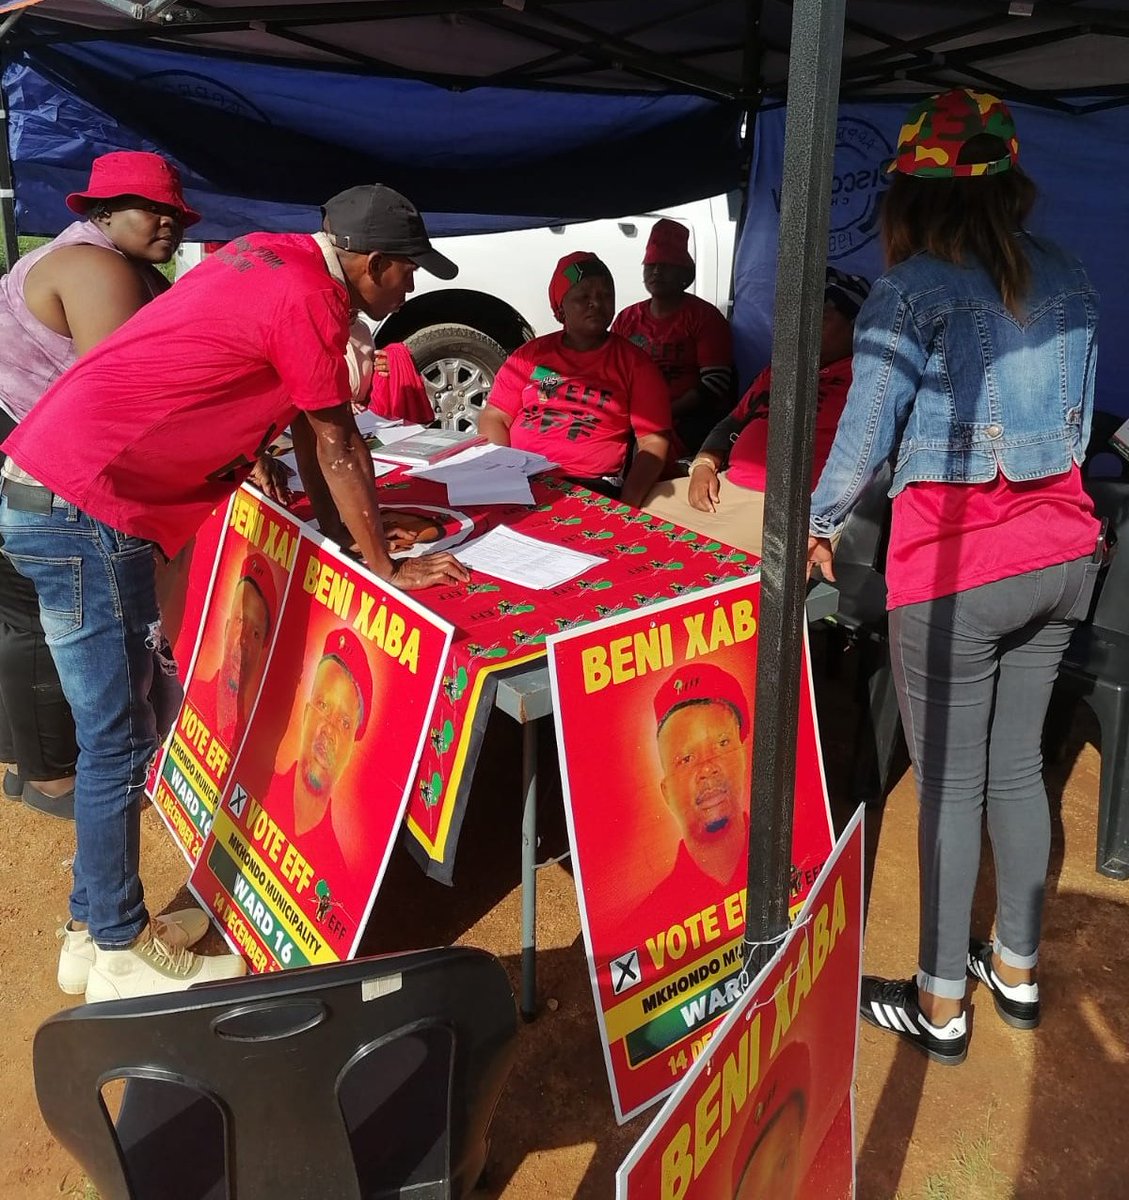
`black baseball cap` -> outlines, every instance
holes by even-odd
[[[323,205],[322,211],[330,241],[341,249],[358,253],[381,252],[408,258],[429,273],[443,280],[454,279],[459,270],[453,262],[432,247],[423,220],[417,208],[403,195],[382,184],[356,185],[334,196]]]

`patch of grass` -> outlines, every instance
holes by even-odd
[[[59,1183],[59,1195],[67,1200],[100,1200],[100,1197],[94,1186],[84,1175],[72,1175],[69,1171]]]
[[[961,1130],[956,1134],[951,1166],[946,1170],[929,1175],[918,1190],[911,1194],[899,1192],[893,1200],[1008,1200],[1012,1194],[1009,1178],[994,1164],[995,1149],[991,1124],[995,1105],[991,1105],[985,1117],[983,1131],[973,1137]]]

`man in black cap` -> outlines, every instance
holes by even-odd
[[[250,234],[230,242],[86,355],[50,388],[3,447],[9,456],[0,485],[0,531],[13,566],[35,584],[50,649],[75,718],[80,751],[75,798],[77,850],[70,917],[89,926],[95,949],[86,998],[106,999],[173,990],[236,973],[241,965],[169,948],[151,927],[139,876],[139,815],[147,767],[159,741],[154,700],[174,683],[156,596],[152,547],[175,556],[205,517],[249,475],[259,453],[292,421],[307,490],[327,493],[372,571],[406,590],[467,581],[468,572],[444,552],[392,563],[383,538],[371,458],[354,422],[345,349],[352,316],[358,309],[379,320],[402,305],[418,265],[450,279],[457,268],[430,246],[420,214],[404,197],[380,184],[349,189],[325,204],[326,235]]]

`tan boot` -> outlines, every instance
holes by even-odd
[[[62,941],[57,977],[58,985],[63,992],[73,996],[85,993],[90,970],[95,954],[94,944],[88,929],[77,930],[69,920],[56,934]],[[207,915],[197,907],[170,913],[154,918],[153,925],[156,934],[168,945],[176,948],[193,946],[204,936],[210,925]]]
[[[201,956],[184,947],[174,947],[156,934],[151,924],[131,946],[122,949],[106,950],[96,946],[86,989],[86,1002],[93,1002],[180,991],[198,983],[214,982],[238,977],[246,974],[246,964],[239,955]]]

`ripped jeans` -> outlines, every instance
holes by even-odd
[[[104,949],[129,945],[148,922],[139,872],[140,811],[148,765],[163,735],[175,717],[181,694],[172,654],[162,631],[156,594],[153,544],[143,539],[122,534],[44,490],[45,503],[33,509],[35,489],[9,489],[6,479],[0,499],[0,528],[4,552],[16,570],[36,585],[45,637],[74,716],[79,749],[75,798],[76,842],[70,912],[73,920],[88,923],[95,943]]]

